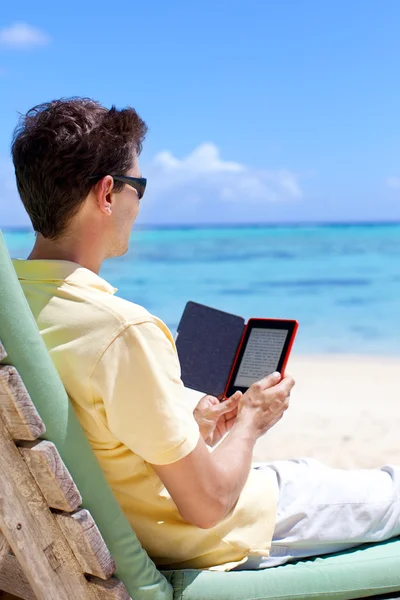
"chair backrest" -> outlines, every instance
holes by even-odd
[[[53,443],[38,438],[45,433],[45,426],[32,402],[20,377],[13,366],[2,365],[0,371],[0,589],[16,595],[26,600],[69,600],[76,598],[111,600],[129,600],[130,596],[122,582],[113,577],[116,566],[90,513],[80,508],[81,496]],[[4,360],[6,353],[0,342],[0,359]]]
[[[45,425],[46,433],[39,434],[55,444],[82,497],[82,505],[90,511],[117,565],[116,574],[124,583],[130,595],[137,600],[172,600],[173,592],[172,587],[146,554],[116,500],[80,425],[50,356],[43,341],[17,278],[0,231],[0,338],[8,355],[7,362],[16,368],[33,403],[38,414]]]

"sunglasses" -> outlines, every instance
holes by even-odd
[[[146,188],[147,180],[146,178],[138,178],[127,176],[112,175],[113,179],[120,182],[124,183],[130,186],[135,189],[138,195],[139,201],[143,196]],[[89,179],[100,179],[104,176],[93,176]]]

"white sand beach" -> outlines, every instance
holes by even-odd
[[[341,356],[320,355],[292,357],[288,369],[296,381],[296,386],[292,392],[290,408],[279,423],[258,442],[255,454],[255,460],[264,461],[303,456],[314,457],[332,466],[347,468],[360,467],[373,467],[388,463],[400,464],[400,357]]]
[[[304,456],[316,458],[330,465],[345,468],[380,466],[387,463],[400,464],[400,357],[385,357],[329,355],[303,356],[297,355],[290,360],[288,371],[295,377],[296,385],[291,396],[291,405],[281,421],[257,443],[254,457],[256,461],[267,461]]]

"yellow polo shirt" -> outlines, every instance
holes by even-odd
[[[277,498],[277,484],[274,474],[252,470],[236,506],[224,520],[211,529],[204,530],[191,525],[182,519],[174,502],[151,466],[172,463],[188,455],[198,443],[199,430],[180,378],[180,367],[173,339],[165,324],[139,306],[115,296],[116,290],[99,276],[77,264],[65,261],[32,261],[14,260],[14,266],[41,333],[79,419],[112,489],[143,546],[157,565],[181,568],[230,568],[246,560],[247,555],[268,555],[275,522]]]

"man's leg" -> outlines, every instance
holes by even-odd
[[[380,469],[344,470],[331,468],[311,459],[278,461],[258,467],[272,469],[276,472],[280,490],[279,495],[277,521],[273,539],[270,557],[261,559],[251,558],[247,568],[264,568],[285,563],[292,560],[340,551],[365,543],[382,541],[400,534],[400,467],[387,466]]]

